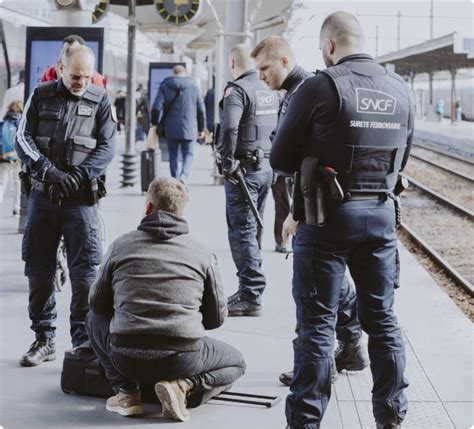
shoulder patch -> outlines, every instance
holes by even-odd
[[[232,92],[233,91],[233,87],[231,86],[229,86],[229,87],[225,89],[224,96],[224,98],[228,97]]]

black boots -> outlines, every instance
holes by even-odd
[[[250,316],[257,317],[262,316],[263,313],[262,306],[248,301],[242,300],[240,297],[236,298],[233,296],[231,296],[228,301],[228,317],[243,316]]]
[[[294,375],[294,371],[289,371],[287,372],[281,373],[279,377],[279,381],[283,384],[287,386],[290,386]],[[334,361],[333,362],[331,368],[331,383],[333,384],[337,381],[338,375]]]
[[[20,365],[25,367],[36,366],[42,363],[42,362],[55,360],[56,357],[55,352],[55,344],[53,339],[45,339],[41,340],[37,340],[30,346],[29,351],[24,354],[20,360]]]
[[[369,361],[365,345],[360,338],[354,342],[345,342],[339,341],[339,345],[335,352],[335,358],[337,370],[339,373],[343,370],[352,371],[361,371],[369,365]]]
[[[401,424],[397,423],[387,423],[383,424],[376,422],[376,429],[401,429]]]

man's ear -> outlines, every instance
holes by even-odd
[[[335,43],[331,40],[328,39],[327,42],[328,49],[328,53],[332,55],[333,54],[334,54],[336,47]]]
[[[151,201],[147,201],[145,207],[145,215],[150,215],[153,211],[154,208],[152,203]]]

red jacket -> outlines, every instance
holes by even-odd
[[[55,64],[44,71],[41,77],[41,82],[56,80],[58,79],[55,68]],[[93,74],[92,80],[91,82],[96,85],[100,86],[104,88],[106,87],[106,81],[105,77],[100,74],[96,71],[95,70]]]

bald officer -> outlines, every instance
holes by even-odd
[[[56,267],[56,254],[61,236],[64,236],[72,291],[70,311],[70,330],[73,347],[78,346],[88,339],[84,323],[88,308],[87,302],[89,287],[95,279],[96,266],[100,264],[102,256],[98,223],[97,202],[100,177],[112,160],[115,149],[116,124],[112,116],[109,98],[104,89],[91,83],[95,61],[93,52],[83,44],[65,49],[61,61],[64,67],[62,79],[39,84],[28,100],[18,128],[16,146],[17,153],[30,173],[31,191],[28,203],[28,218],[23,240],[22,257],[25,262],[25,273],[29,282],[29,316],[36,339],[20,360],[21,366],[35,366],[55,359],[55,334],[56,306],[54,294],[54,275]]]
[[[407,401],[404,390],[408,385],[404,375],[406,361],[403,341],[393,307],[395,290],[398,286],[399,266],[395,231],[396,205],[394,191],[399,171],[405,166],[411,145],[414,125],[414,103],[411,91],[400,77],[376,63],[365,51],[364,34],[359,22],[352,14],[337,11],[326,18],[320,32],[320,47],[327,69],[304,82],[293,94],[285,116],[277,131],[271,151],[271,166],[289,174],[299,171],[301,178],[299,202],[305,211],[298,215],[299,222],[294,244],[293,296],[296,303],[299,341],[304,346],[295,350],[294,377],[287,400],[286,413],[289,427],[293,429],[319,428],[331,394],[330,375],[339,298],[347,265],[356,285],[359,320],[369,339],[369,354],[373,379],[372,398],[373,412],[378,429],[399,428],[407,410]],[[336,172],[338,183],[329,188],[330,172]],[[322,213],[316,209],[320,203],[327,208]],[[317,221],[325,215],[324,224]]]
[[[266,200],[272,181],[272,170],[268,161],[271,143],[269,136],[276,125],[279,99],[277,93],[271,90],[260,80],[254,67],[254,62],[250,55],[251,48],[243,43],[232,48],[229,57],[229,68],[234,80],[228,83],[225,89],[223,98],[220,102],[220,128],[217,139],[217,147],[222,159],[222,167],[225,179],[226,213],[228,228],[228,237],[233,259],[236,266],[239,283],[238,290],[229,299],[228,306],[229,316],[260,316],[262,312],[262,295],[266,285],[266,280],[262,268],[262,260],[259,243],[260,230],[244,193],[239,185],[235,183],[234,175],[238,166],[244,170],[244,180],[254,203],[262,218]]]

